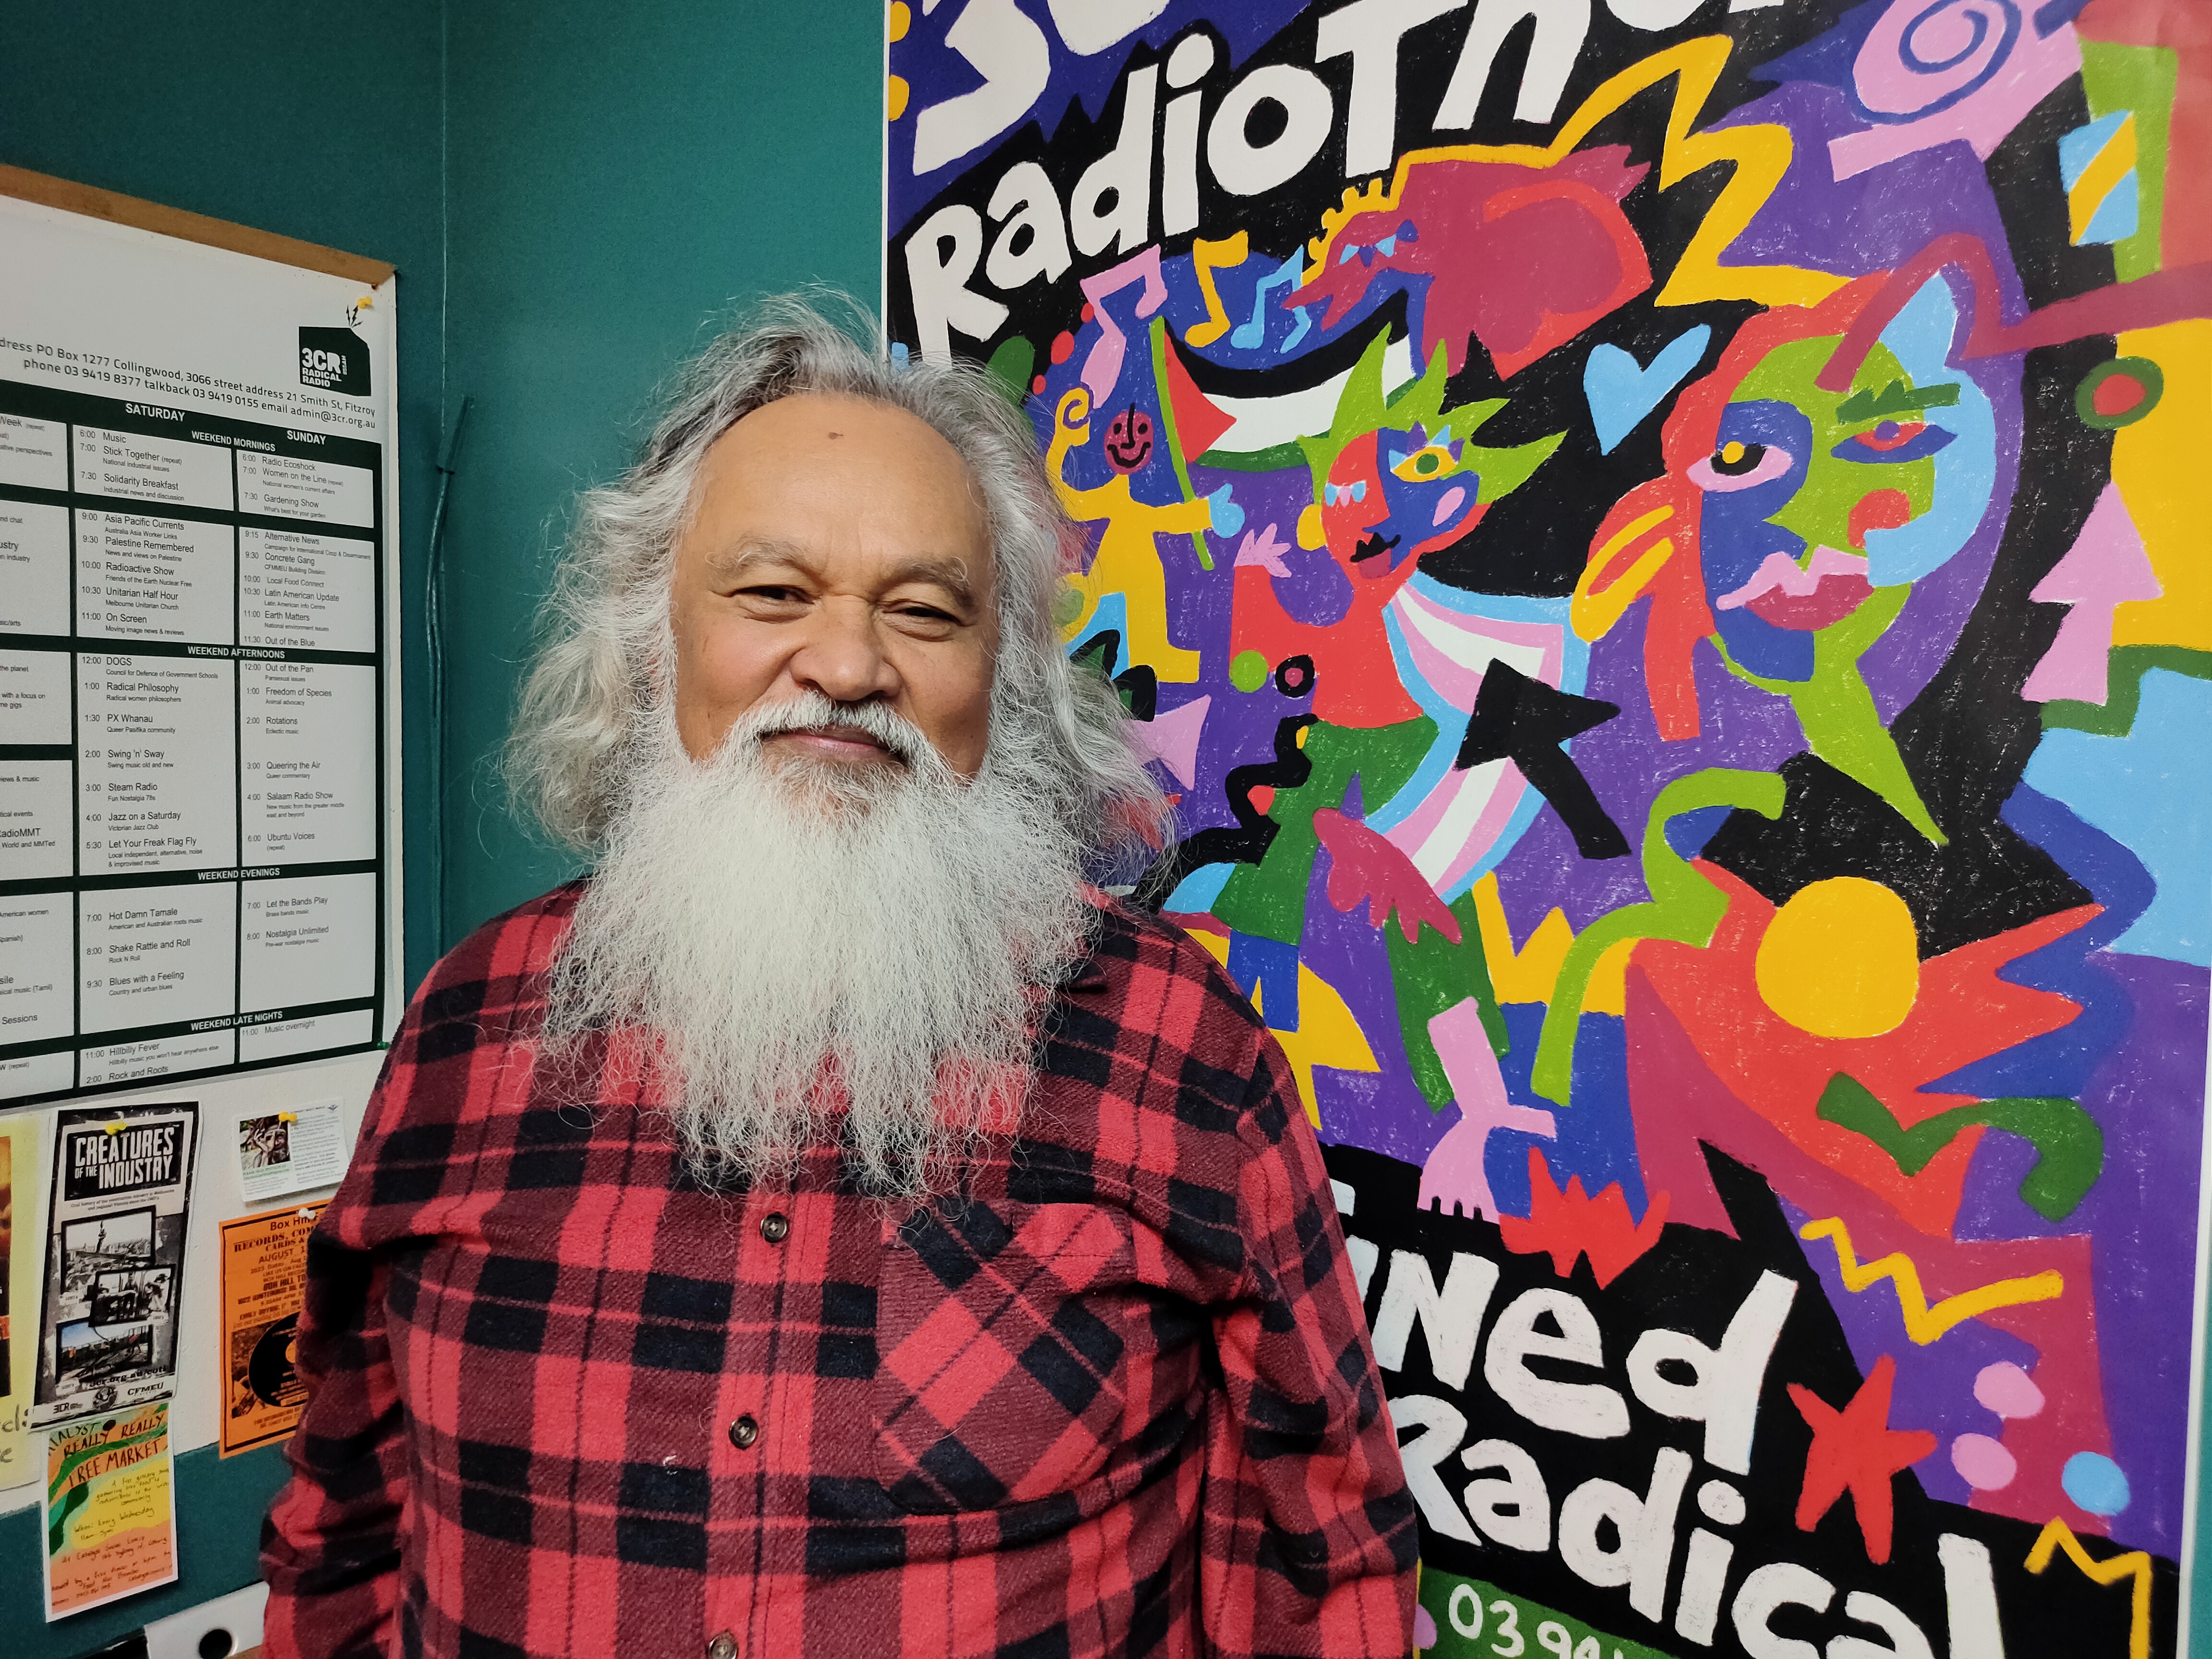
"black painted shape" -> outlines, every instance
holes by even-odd
[[[1954,647],[1925,686],[1889,727],[1929,812],[1955,842],[1996,818],[2043,736],[2039,707],[2020,699],[2019,690],[2056,637],[2064,608],[2032,600],[2035,586],[2069,550],[2110,477],[2111,434],[2086,427],[2076,416],[2073,394],[2081,378],[2116,351],[2109,334],[2030,351],[2021,359],[2020,486],[2014,492],[1993,568]],[[2065,196],[2056,150],[2058,137],[2090,118],[2079,79],[2069,76],[2016,125],[1987,161],[1987,175],[2003,224],[2004,243],[2030,304],[2039,307],[2106,287],[2113,280],[2113,254],[2108,246],[2071,244],[2063,216],[2054,218],[2048,204]],[[1984,926],[1968,937],[1985,937],[1996,928]]]
[[[1210,397],[1271,398],[1310,390],[1355,367],[1378,333],[1396,340],[1408,335],[1409,295],[1402,289],[1392,293],[1364,317],[1356,315],[1310,349],[1261,367],[1242,368],[1220,364],[1188,348],[1176,354],[1195,387]]]
[[[1699,1466],[1683,1498],[1675,1539],[1704,1522],[1691,1496],[1706,1479],[1718,1479],[1746,1499],[1746,1520],[1721,1532],[1735,1545],[1730,1586],[1759,1566],[1783,1560],[1810,1569],[1839,1589],[1826,1621],[1802,1626],[1823,1636],[1850,1628],[1842,1613],[1842,1585],[1869,1585],[1939,1643],[1948,1625],[1944,1577],[1936,1564],[1938,1539],[1951,1533],[1988,1547],[2006,1634],[2034,1632],[2036,1654],[2119,1653],[2128,1644],[2131,1599],[2120,1589],[2099,1586],[2062,1560],[2040,1575],[2025,1570],[2040,1525],[1931,1497],[1921,1482],[1943,1453],[1893,1478],[1893,1546],[1887,1566],[1869,1564],[1851,1498],[1834,1504],[1808,1534],[1796,1528],[1794,1512],[1813,1436],[1787,1389],[1794,1382],[1836,1407],[1851,1400],[1864,1377],[1844,1321],[1895,1317],[1839,1291],[1832,1302],[1815,1268],[1833,1260],[1832,1244],[1802,1242],[1765,1176],[1708,1146],[1699,1149],[1733,1232],[1670,1223],[1656,1244],[1602,1290],[1583,1259],[1562,1279],[1546,1255],[1506,1249],[1496,1222],[1421,1211],[1419,1167],[1357,1147],[1324,1147],[1328,1172],[1358,1194],[1345,1231],[1375,1243],[1385,1265],[1397,1249],[1419,1253],[1439,1283],[1455,1250],[1486,1259],[1500,1271],[1486,1322],[1530,1289],[1566,1292],[1588,1307],[1602,1333],[1607,1381],[1629,1407],[1629,1433],[1601,1442],[1544,1429],[1521,1417],[1488,1388],[1480,1357],[1459,1389],[1437,1380],[1420,1324],[1398,1370],[1382,1373],[1392,1398],[1425,1394],[1448,1402],[1466,1418],[1462,1446],[1493,1436],[1510,1440],[1536,1460],[1553,1507],[1591,1478],[1644,1489],[1662,1445],[1698,1454],[1699,1430],[1649,1410],[1623,1376],[1621,1358],[1647,1329],[1677,1329],[1713,1346],[1765,1270],[1790,1279],[1797,1288],[1763,1377],[1748,1476]],[[1590,1606],[1589,1588],[1553,1550],[1515,1556],[1506,1574],[1498,1549],[1468,1544],[1424,1527],[1420,1553],[1428,1569],[1496,1581],[1512,1594],[1569,1610]],[[2152,1595],[2154,1659],[2171,1659],[2179,1583],[2173,1562],[2154,1556]],[[1671,1652],[1682,1650],[1671,1624],[1677,1596],[1670,1593],[1662,1620],[1649,1620],[1620,1601],[1606,1608],[1613,1635]],[[1453,1496],[1482,1474],[1448,1454],[1435,1467]],[[1713,1659],[1741,1658],[1724,1602]],[[1377,1265],[1366,1297],[1370,1319],[1386,1292],[1393,1266]],[[2115,1547],[2089,1539],[2091,1555],[2105,1559]],[[1916,1426],[1901,1406],[1891,1426]]]
[[[1121,696],[1131,717],[1139,721],[1150,721],[1155,718],[1158,708],[1158,678],[1155,670],[1147,665],[1137,664],[1114,678],[1113,684]]]
[[[1363,538],[1352,556],[1352,562],[1356,563],[1388,554],[1400,545],[1403,539],[1402,536],[1385,538],[1377,530]]]
[[[1133,720],[1152,721],[1157,714],[1158,680],[1156,672],[1147,665],[1135,664],[1117,674],[1113,670],[1121,653],[1121,637],[1118,630],[1105,629],[1090,637],[1070,656],[1070,661],[1092,670],[1114,685]]]
[[[1187,874],[1208,864],[1225,862],[1261,863],[1280,827],[1251,804],[1250,790],[1263,784],[1279,790],[1297,788],[1310,779],[1313,765],[1299,744],[1299,733],[1317,721],[1310,714],[1283,718],[1276,726],[1273,761],[1231,768],[1224,781],[1224,793],[1237,824],[1233,828],[1216,826],[1199,831],[1168,850],[1146,872],[1132,895],[1133,903],[1156,912]]]
[[[1700,856],[1739,878],[1778,906],[1814,881],[1849,876],[1880,882],[1899,894],[1913,915],[1919,951],[1923,960],[2094,899],[2046,854],[1997,818],[1966,822],[1943,848],[1936,848],[1871,791],[1808,753],[1791,757],[1778,769],[1788,788],[1784,810],[1776,821],[1741,811],[1733,812],[1706,843]]]
[[[1510,759],[1530,785],[1544,796],[1572,834],[1579,852],[1587,859],[1603,860],[1627,855],[1632,849],[1623,832],[1607,813],[1587,780],[1559,744],[1620,714],[1619,705],[1561,691],[1541,681],[1525,677],[1501,660],[1493,659],[1485,672],[1455,766],[1462,769],[1501,759]]]
[[[1104,629],[1089,637],[1070,654],[1070,663],[1090,669],[1110,681],[1114,678],[1115,664],[1119,660],[1121,641],[1118,630]]]

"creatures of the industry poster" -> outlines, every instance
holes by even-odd
[[[1059,608],[1066,649],[1119,688],[1180,807],[1179,837],[1113,881],[1192,932],[1246,991],[1287,1052],[1334,1174],[1423,1526],[1422,1644],[1441,1653],[1853,1659],[2174,1654],[2189,1432],[2212,904],[2206,866],[2211,688],[2212,36],[2191,0],[941,0],[890,6],[886,258],[891,331],[903,350],[986,362],[1024,408],[1085,546],[1072,553]]]
[[[198,1115],[197,1103],[63,1109],[55,1118],[56,1161],[47,1215],[45,1280],[33,1425],[38,1428],[129,1407],[173,1393]]]

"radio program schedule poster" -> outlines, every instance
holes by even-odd
[[[387,299],[362,283],[12,201],[0,201],[0,233],[10,247],[0,279],[0,1106],[371,1048],[382,1032],[385,852],[383,629],[391,374]]]

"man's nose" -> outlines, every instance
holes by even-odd
[[[855,702],[896,695],[902,684],[896,668],[885,653],[872,606],[862,602],[838,599],[823,603],[807,625],[806,636],[789,663],[793,679],[837,702]]]

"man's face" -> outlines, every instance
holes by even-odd
[[[1735,391],[1722,416],[1716,449],[1687,470],[1703,495],[1698,544],[1705,589],[1721,635],[1739,663],[1754,674],[1796,681],[1811,677],[1814,635],[1844,620],[1871,598],[1865,544],[1869,532],[1899,528],[1926,514],[1934,501],[1935,456],[1954,436],[1940,422],[1943,388],[1923,393],[1886,346],[1870,352],[1847,396],[1821,391],[1814,380],[1838,342],[1826,338],[1793,341],[1769,354]]]
[[[972,778],[984,760],[997,635],[995,582],[984,514],[957,451],[927,424],[903,411],[846,397],[801,394],[765,406],[739,421],[709,449],[696,491],[695,516],[674,550],[671,612],[676,646],[676,725],[685,750],[696,760],[709,757],[739,715],[813,690],[837,703],[880,702],[918,728],[958,775]],[[865,769],[904,764],[857,728],[833,724],[775,733],[763,744],[770,761],[807,760]]]

